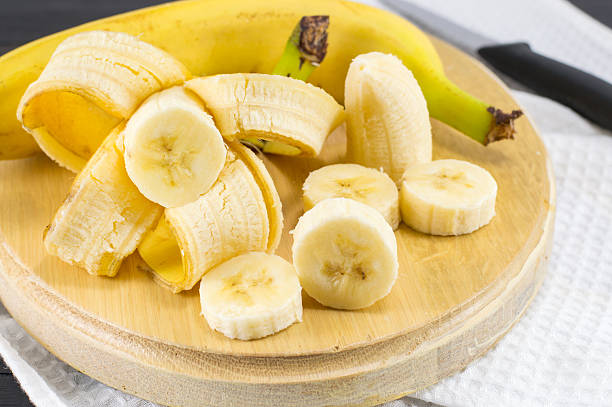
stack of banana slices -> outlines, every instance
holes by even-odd
[[[17,118],[52,160],[78,174],[67,197],[43,234],[47,252],[94,275],[115,276],[125,258],[137,250],[157,282],[174,293],[191,289],[199,282],[202,313],[211,328],[229,337],[247,340],[268,336],[302,320],[301,288],[323,305],[341,309],[357,309],[370,306],[390,293],[399,271],[395,233],[402,221],[419,232],[441,235],[467,234],[488,223],[495,214],[496,182],[486,170],[461,160],[432,160],[431,130],[426,102],[413,74],[395,57],[375,52],[356,57],[350,67],[345,84],[346,111],[325,91],[300,80],[277,75],[236,73],[194,78],[183,65],[170,54],[127,34],[101,31],[77,34],[60,43],[38,80],[31,84],[18,105]],[[282,204],[274,183],[262,161],[247,145],[265,146],[264,151],[293,156],[318,156],[328,135],[347,118],[347,161],[312,171],[303,186],[305,212],[293,232],[293,265],[274,254],[283,232]]]

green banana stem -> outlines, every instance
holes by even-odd
[[[303,16],[296,26],[287,42],[283,53],[272,73],[276,75],[291,76],[289,77],[306,81],[310,75],[323,60],[327,51],[327,29],[329,25],[329,16]]]
[[[485,102],[473,96],[461,89],[447,78],[443,71],[424,64],[412,64],[406,66],[411,69],[423,92],[430,116],[447,124],[467,136],[484,145],[501,140],[514,138],[514,120],[524,114],[519,110],[515,110],[509,113],[505,113]]]
[[[514,120],[522,116],[523,112],[515,109],[508,114],[482,101],[462,90],[443,76],[422,87],[427,102],[430,115],[435,118],[449,125],[467,136],[484,145],[504,139],[513,139],[515,133]]]
[[[329,16],[303,16],[293,30],[286,44],[283,54],[271,74],[285,76],[306,81],[310,75],[323,60],[327,51],[327,29],[329,25]],[[248,137],[241,140],[243,144],[253,149],[269,153],[293,156],[298,155],[302,152],[295,147],[289,146],[277,141],[264,140],[253,137]]]

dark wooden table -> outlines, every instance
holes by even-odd
[[[119,13],[139,8],[166,2],[165,0],[114,0],[94,1],[72,0],[0,0],[0,55],[16,47],[43,36],[89,21]],[[0,358],[0,407],[33,407],[8,368]],[[606,25],[612,28],[612,0],[571,0],[574,4]]]

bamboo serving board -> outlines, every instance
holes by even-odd
[[[67,193],[74,176],[42,156],[11,162],[0,162],[0,299],[18,322],[51,352],[81,371],[113,387],[159,403],[178,406],[283,406],[374,405],[413,392],[461,370],[492,347],[521,316],[541,284],[552,237],[554,210],[554,184],[546,149],[527,117],[517,121],[517,139],[484,147],[433,120],[434,158],[455,158],[469,160],[489,170],[498,182],[497,215],[489,225],[470,235],[455,237],[435,237],[417,233],[403,225],[396,233],[400,266],[399,277],[391,293],[373,306],[361,311],[341,311],[324,308],[305,294],[303,321],[274,336],[247,342],[231,340],[211,330],[201,315],[197,288],[177,296],[155,284],[137,253],[126,260],[117,278],[94,277],[45,253],[41,234]],[[285,221],[284,236],[277,254],[290,260],[292,239],[289,233],[302,213],[301,186],[309,171],[343,158],[345,138],[342,127],[329,137],[323,153],[318,159],[301,159],[273,156],[264,158],[282,198]],[[517,108],[507,89],[480,64],[450,46],[434,39],[448,75],[461,87],[503,109]]]

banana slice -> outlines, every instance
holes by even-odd
[[[148,233],[138,250],[144,261],[151,267],[155,280],[163,286],[174,292],[191,289],[211,268],[231,258],[249,251],[266,251],[269,246],[270,226],[265,199],[255,177],[244,162],[230,153],[225,166],[217,181],[209,191],[192,203],[179,207],[165,209],[165,222],[159,222],[155,229]]]
[[[233,339],[249,340],[268,336],[284,329],[296,322],[302,321],[301,287],[294,268],[290,263],[277,256],[259,252],[251,252],[231,259],[210,270],[202,279],[200,286],[200,296],[202,312],[210,327]]]
[[[124,155],[127,172],[131,179],[145,197],[167,208],[182,206],[194,201],[211,187],[216,180],[224,165],[226,157],[226,148],[222,137],[215,125],[212,118],[205,110],[200,100],[182,87],[178,86],[157,93],[147,99],[127,122],[124,134]]]
[[[65,201],[55,215],[44,236],[44,246],[48,252],[71,264],[81,266],[91,274],[98,275],[115,276],[124,258],[133,252],[141,241],[145,233],[152,227],[162,214],[163,208],[145,198],[132,183],[127,175],[121,153],[115,146],[122,129],[121,125],[112,132],[76,178]]]
[[[293,262],[302,285],[308,294],[323,305],[341,309],[356,309],[368,307],[389,293],[397,277],[398,272],[397,243],[392,229],[379,212],[369,206],[348,198],[332,198],[320,202],[300,218],[293,234]]]
[[[395,184],[384,172],[354,164],[335,164],[323,167],[310,173],[303,185],[303,199],[305,212],[309,210],[322,200],[337,197],[350,198],[365,204],[379,211],[394,230],[398,228],[400,220],[399,203],[399,194]]]
[[[457,235],[469,233],[489,223],[495,214],[495,203],[497,191],[497,185],[495,180],[488,171],[469,162],[451,159],[446,159],[418,165],[408,169],[404,176],[400,193],[400,203],[402,219],[407,225],[420,232],[435,235]]]
[[[319,154],[326,138],[342,121],[344,117],[343,107],[322,89],[299,80],[277,75],[237,73],[239,74],[225,74],[193,79],[186,83],[186,87],[200,96],[213,116],[222,135],[228,140],[243,139],[266,140],[276,142],[270,152],[292,155],[296,155],[298,149],[303,155],[314,156]],[[279,144],[287,145],[286,149],[280,148]]]
[[[392,55],[373,52],[355,57],[349,68],[345,84],[345,103],[347,114],[347,157],[350,161],[374,168],[382,168],[398,186],[404,172],[409,166],[419,163],[432,161],[432,136],[427,105],[422,92],[411,71],[406,68],[399,59]]]
[[[90,31],[68,37],[58,46],[39,78],[28,87],[18,106],[17,118],[34,137],[41,148],[49,157],[70,170],[78,172],[113,128],[131,115],[145,98],[157,91],[184,82],[190,75],[187,69],[177,60],[167,53],[128,34],[105,31]]]

